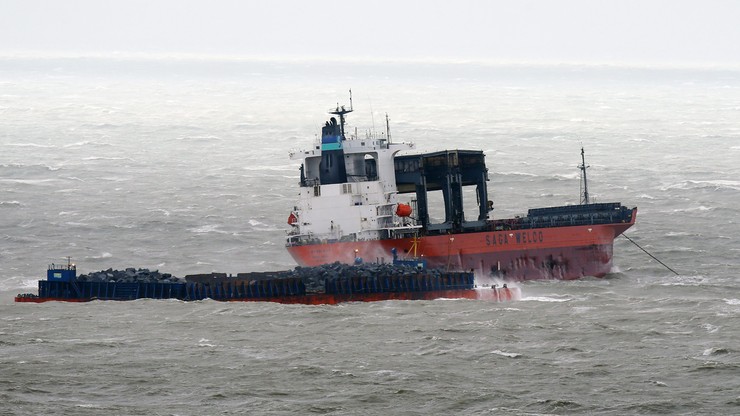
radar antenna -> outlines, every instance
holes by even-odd
[[[581,200],[580,204],[590,204],[590,199],[587,184],[587,170],[590,166],[585,164],[585,154],[583,146],[581,149],[582,164],[578,166],[582,173],[582,191]]]

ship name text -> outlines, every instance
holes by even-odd
[[[485,242],[487,246],[491,246],[515,244],[519,244],[540,243],[544,242],[544,236],[542,231],[518,231],[516,232],[508,232],[490,233],[485,236]]]

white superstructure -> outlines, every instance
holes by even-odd
[[[301,160],[301,183],[298,201],[289,218],[292,227],[288,239],[288,245],[303,244],[320,241],[357,241],[387,238],[390,229],[407,228],[394,213],[397,206],[394,158],[399,151],[413,149],[413,143],[391,143],[388,134],[379,135],[369,134],[363,139],[345,135],[345,115],[353,110],[343,106],[330,113],[340,116],[340,123],[333,117],[322,129],[321,139],[312,149],[289,154],[292,160]]]

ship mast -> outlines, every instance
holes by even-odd
[[[386,115],[386,137],[388,141],[389,145],[392,142],[391,139],[389,122],[389,118],[387,112]]]
[[[351,88],[349,91],[350,97],[350,108],[346,109],[344,105],[340,106],[337,104],[336,110],[328,112],[331,114],[338,115],[340,119],[341,132],[342,140],[346,140],[345,131],[345,115],[353,111],[352,98]]]
[[[582,173],[582,191],[581,200],[580,204],[590,204],[590,201],[587,184],[587,175],[586,171],[590,166],[585,164],[585,154],[583,146],[581,149],[582,164],[578,166]]]

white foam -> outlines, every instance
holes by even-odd
[[[201,338],[198,343],[198,347],[216,347],[216,345],[211,343],[209,339]]]
[[[702,181],[696,180],[687,180],[663,187],[661,190],[678,189],[682,189],[684,190],[698,188],[727,188],[736,190],[740,190],[740,181],[717,179],[719,180],[706,180]]]
[[[7,146],[24,147],[46,148],[53,148],[56,146],[50,145],[45,145],[33,143],[8,143]]]
[[[103,407],[99,405],[91,404],[78,404],[74,406],[76,407],[90,409],[103,409]]]
[[[217,229],[221,226],[220,225],[214,224],[208,224],[210,225],[205,225],[198,227],[187,229],[190,231],[194,233],[216,233],[227,234],[227,232]]]
[[[38,280],[24,277],[11,277],[0,282],[0,292],[10,292],[18,290],[27,290],[36,289],[38,286]]]
[[[57,180],[55,179],[13,179],[1,178],[0,182],[14,183],[32,185],[40,185],[55,181]]]
[[[133,159],[126,157],[105,157],[95,156],[91,156],[89,157],[84,158],[81,160],[92,161],[100,160],[113,161],[117,161],[124,160],[133,161]]]
[[[702,205],[701,205],[697,207],[684,208],[674,209],[670,211],[663,211],[661,212],[668,213],[681,213],[685,212],[706,211],[710,211],[714,209],[713,207],[709,207]]]
[[[550,302],[565,302],[573,300],[570,298],[556,298],[544,296],[526,296],[528,297],[524,297],[520,300],[525,301]]]
[[[521,357],[521,354],[517,353],[514,353],[506,352],[498,350],[491,351],[492,355],[493,354],[511,358],[516,358]]]
[[[156,212],[160,212],[165,216],[170,216],[171,214],[170,212],[165,209],[160,208],[158,209],[152,209],[149,211]]]
[[[706,323],[701,326],[709,333],[716,333],[719,329],[719,327],[718,326],[707,323]]]
[[[496,175],[501,176],[520,176],[533,177],[537,177],[538,175],[532,173],[526,172],[521,172],[516,171],[512,172],[502,172],[496,173]]]
[[[193,136],[191,137],[181,137],[175,138],[175,140],[180,141],[220,141],[224,140],[220,138],[215,136]]]

